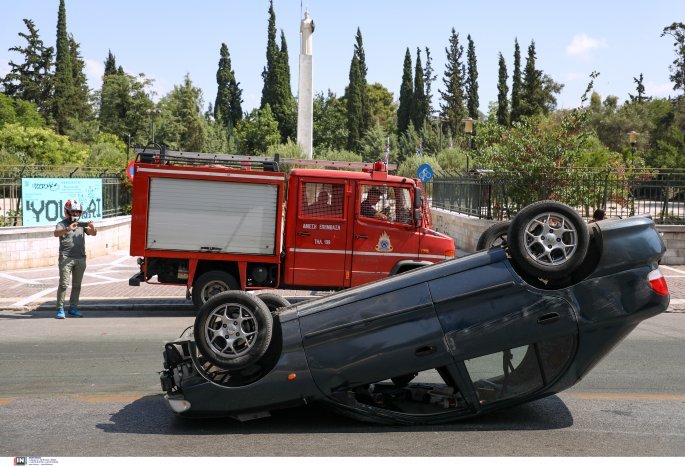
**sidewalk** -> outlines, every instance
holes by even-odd
[[[139,268],[134,257],[129,257],[127,249],[108,256],[89,259],[82,286],[79,309],[83,311],[140,310],[193,311],[192,301],[186,299],[186,288],[181,286],[142,284],[138,287],[128,286],[128,279],[137,272]],[[56,307],[56,292],[58,281],[58,271],[55,267],[39,268],[0,272],[0,310],[21,311],[54,311]],[[665,275],[671,295],[671,304],[667,312],[685,312],[685,266],[661,266],[662,273]],[[285,296],[320,295],[324,293],[302,291],[278,290]],[[66,301],[68,305],[69,288]]]

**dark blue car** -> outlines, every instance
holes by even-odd
[[[193,326],[176,340],[165,344],[162,386],[172,410],[183,416],[229,416],[244,420],[265,416],[274,409],[314,402],[325,404],[341,413],[364,421],[399,424],[445,423],[555,394],[575,384],[643,320],[666,310],[670,294],[657,265],[666,248],[650,217],[599,221],[588,226],[570,206],[544,200],[522,209],[509,226],[505,241],[489,249],[291,306],[277,295],[229,291],[216,296],[202,307]]]

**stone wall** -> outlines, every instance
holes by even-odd
[[[0,271],[39,267],[56,266],[59,246],[58,239],[53,236],[54,227],[55,226],[9,227],[0,228]],[[99,221],[95,223],[98,231],[95,237],[86,237],[86,252],[88,257],[96,257],[111,254],[114,250],[129,249],[131,216],[120,216]]]
[[[454,238],[459,255],[475,251],[478,238],[483,231],[496,222],[488,220],[482,220],[456,213],[436,208],[431,209],[435,229]],[[685,226],[675,225],[657,225],[657,230],[661,233],[667,248],[665,255],[662,259],[661,264],[668,265],[685,265]]]

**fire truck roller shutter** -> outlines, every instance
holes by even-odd
[[[276,255],[275,246],[276,242],[278,189],[274,184],[228,182],[171,178],[152,178],[150,186],[150,202],[147,237],[147,249]]]

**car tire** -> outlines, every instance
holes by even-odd
[[[273,327],[273,320],[268,308],[262,301],[243,291],[226,291],[213,297],[202,306],[195,320],[194,327],[194,335],[196,344],[200,352],[210,363],[223,369],[232,370],[243,369],[257,362],[266,352],[272,337]]]
[[[273,316],[279,308],[290,306],[290,303],[284,298],[280,295],[275,293],[261,293],[255,296],[260,299],[267,307],[272,315]]]
[[[540,279],[551,280],[568,276],[584,261],[589,245],[589,231],[581,216],[572,208],[562,203],[554,201],[540,201],[524,207],[512,220],[507,234],[508,244],[508,251],[513,261],[524,271]]]
[[[499,222],[494,224],[489,227],[481,234],[477,243],[476,251],[486,250],[495,247],[507,247],[507,236],[510,222],[506,221],[504,222]]]
[[[199,311],[202,306],[214,296],[222,292],[232,290],[236,290],[240,289],[240,285],[234,276],[224,271],[216,270],[212,270],[201,275],[195,279],[192,290],[192,298],[195,308]]]

